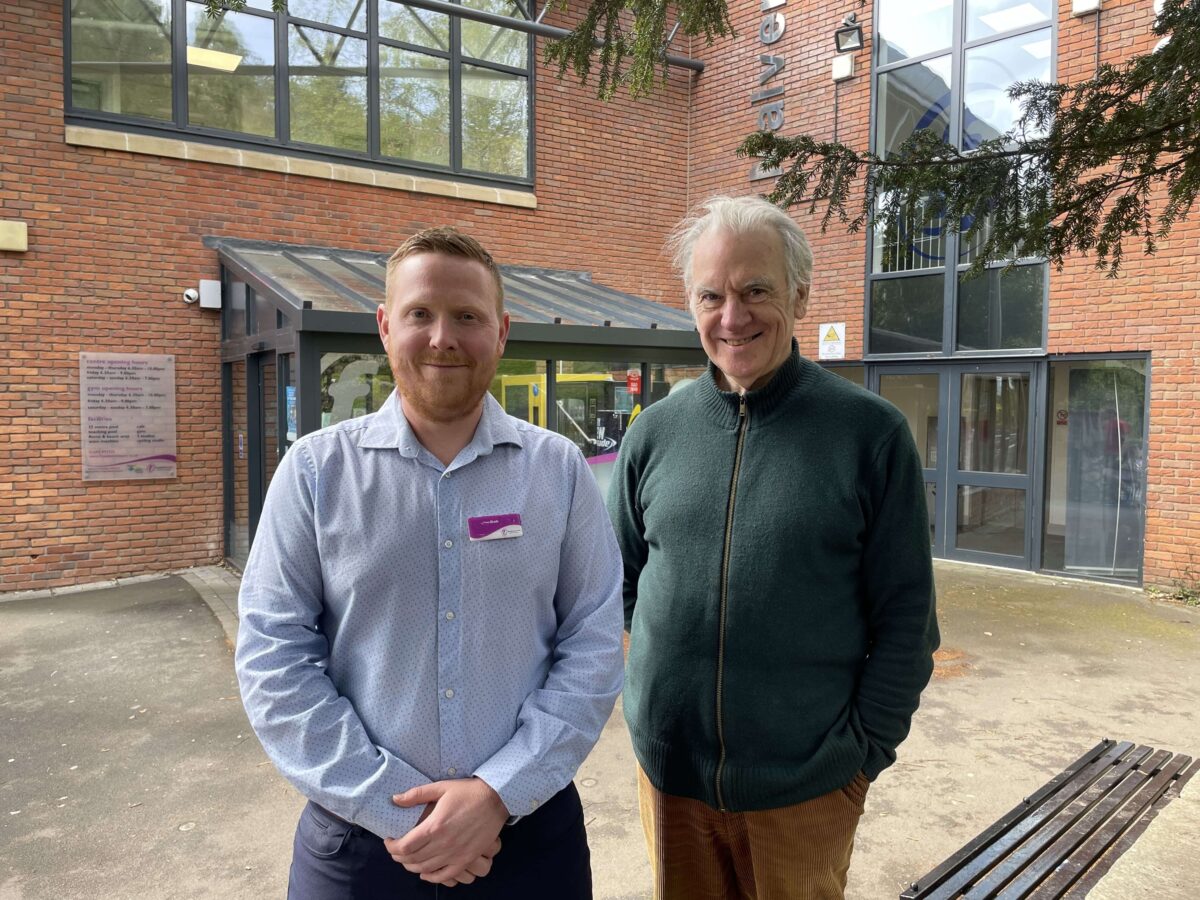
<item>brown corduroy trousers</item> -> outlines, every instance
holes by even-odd
[[[697,800],[663,794],[653,786],[639,766],[639,806],[654,878],[654,900],[843,900],[856,827],[863,812],[869,781],[861,772],[843,788],[795,805],[769,810],[724,814]]]

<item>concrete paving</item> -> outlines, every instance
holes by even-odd
[[[0,900],[77,897],[259,898],[283,896],[294,821],[302,802],[270,766],[249,729],[237,696],[228,641],[235,627],[237,578],[214,566],[167,577],[135,579],[88,590],[5,596],[0,603]],[[850,900],[890,899],[1103,737],[1133,740],[1192,755],[1200,752],[1200,610],[1149,601],[1140,591],[939,562],[939,608],[945,644],[938,670],[896,764],[871,787],[847,890]],[[649,878],[637,810],[632,753],[619,709],[576,779],[584,798],[598,899],[649,898]],[[1193,785],[1167,807],[1089,896],[1101,900],[1192,898],[1200,878],[1200,789]]]
[[[272,769],[249,728],[239,698],[224,632],[214,615],[184,578],[171,577],[77,593],[0,603],[0,899],[47,898],[227,898],[283,896],[288,861],[286,833],[302,802]]]

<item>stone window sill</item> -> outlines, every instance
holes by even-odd
[[[205,143],[72,125],[66,125],[66,144],[159,156],[365,185],[388,189],[447,196],[467,200],[534,209],[538,204],[534,193],[385,171],[347,164],[331,163],[267,152],[246,150]]]

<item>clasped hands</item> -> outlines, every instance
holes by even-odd
[[[493,858],[502,846],[498,834],[510,814],[499,796],[483,779],[475,778],[435,781],[393,796],[393,802],[399,807],[410,808],[424,804],[425,808],[417,825],[404,837],[385,840],[385,847],[393,859],[425,881],[450,887],[469,883],[490,873]]]

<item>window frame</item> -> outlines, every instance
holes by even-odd
[[[65,123],[206,143],[316,160],[342,165],[349,164],[495,187],[531,188],[536,182],[536,35],[525,33],[526,66],[515,67],[467,56],[461,51],[461,17],[450,15],[448,51],[419,46],[379,36],[379,3],[385,0],[366,0],[366,30],[362,32],[284,13],[247,7],[236,13],[274,20],[276,136],[271,138],[188,123],[188,90],[186,53],[176,49],[187,46],[187,0],[170,0],[172,119],[168,121],[133,115],[74,107],[72,82],[73,52],[71,0],[63,0],[63,99]],[[343,35],[366,42],[367,117],[367,151],[359,152],[294,141],[291,137],[288,38],[292,25]],[[449,165],[440,165],[386,156],[380,151],[380,49],[381,45],[449,60],[450,88]],[[465,64],[526,78],[526,175],[514,176],[468,169],[461,164],[463,140],[462,121],[462,71]],[[529,0],[511,0],[529,16]]]
[[[990,263],[985,267],[988,271],[1010,265],[1043,265],[1042,319],[1041,342],[1037,347],[1010,349],[957,350],[959,316],[959,283],[962,273],[971,266],[960,255],[961,238],[957,232],[944,233],[945,256],[942,265],[889,272],[875,270],[875,229],[867,228],[865,234],[863,310],[864,360],[884,362],[916,359],[1044,357],[1048,346],[1050,275],[1046,261],[1039,257],[1027,257]],[[880,117],[879,106],[883,99],[879,86],[881,75],[950,55],[951,74],[948,133],[958,146],[962,145],[965,64],[967,51],[1018,36],[1048,30],[1050,39],[1050,79],[1056,78],[1058,58],[1058,21],[1053,5],[1048,20],[966,41],[966,0],[953,0],[953,12],[950,45],[882,65],[878,61],[880,41],[878,32],[882,2],[874,4],[872,23],[873,35],[871,58],[869,141],[872,148],[876,147]],[[942,275],[943,307],[941,350],[925,352],[874,352],[871,347],[873,285],[876,281],[919,276]]]

